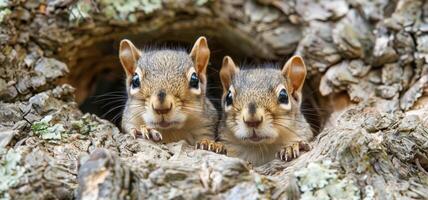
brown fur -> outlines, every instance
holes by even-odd
[[[301,141],[308,141],[312,139],[313,135],[308,124],[300,111],[301,99],[301,91],[306,74],[306,70],[303,62],[300,57],[294,57],[284,66],[282,71],[277,69],[271,68],[237,69],[230,57],[225,57],[220,76],[224,89],[223,98],[223,114],[219,129],[219,135],[220,141],[224,142],[229,155],[239,157],[247,160],[256,165],[262,164],[275,158],[275,153],[281,150],[284,146]],[[289,96],[289,107],[286,109],[279,104],[278,99],[278,89],[280,85],[284,86]],[[249,120],[262,120],[262,124],[256,129],[246,126],[244,121]],[[230,88],[233,92],[233,104],[228,109],[225,103],[225,98]],[[253,132],[265,139],[259,142],[249,139]],[[255,110],[253,105],[257,105]]]
[[[157,50],[137,50],[130,41],[126,40],[122,41],[120,54],[121,62],[127,75],[126,82],[128,97],[123,115],[122,123],[122,127],[125,132],[133,134],[137,132],[151,131],[155,130],[162,135],[162,142],[166,143],[184,140],[193,145],[198,141],[204,139],[211,139],[214,135],[217,118],[217,112],[212,104],[205,96],[206,90],[206,69],[210,53],[204,37],[200,37],[194,46],[191,55],[182,50],[163,49]],[[198,74],[200,91],[195,93],[189,85],[190,75],[193,71]],[[139,89],[131,89],[131,84],[132,76],[136,73],[139,75],[141,83]],[[160,114],[155,112],[154,108],[167,108],[171,106],[173,110],[167,114]],[[175,124],[169,128],[158,127],[161,120],[170,121]],[[162,102],[158,95],[160,91],[164,91],[166,94]],[[173,121],[178,119],[178,123]]]

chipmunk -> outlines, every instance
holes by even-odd
[[[306,68],[303,59],[299,56],[294,56],[288,60],[281,70],[266,66],[260,68],[246,69],[239,69],[231,58],[226,56],[223,61],[220,73],[220,77],[223,88],[222,105],[223,113],[219,129],[219,140],[225,144],[228,155],[242,158],[255,165],[260,165],[276,158],[286,161],[289,161],[299,156],[299,150],[309,150],[309,146],[307,142],[313,138],[313,134],[300,109],[302,98],[302,90],[306,75]]]
[[[211,139],[214,135],[218,118],[218,113],[206,95],[206,88],[207,82],[206,69],[209,61],[210,51],[205,37],[200,37],[195,43],[189,55],[185,50],[173,49],[141,50],[137,49],[130,40],[125,39],[120,42],[119,57],[126,75],[126,88],[128,97],[122,117],[122,127],[124,131],[131,134],[136,138],[141,137],[150,141],[168,143],[183,140],[202,149],[223,152],[222,146],[216,145]]]

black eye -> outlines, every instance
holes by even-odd
[[[281,89],[281,91],[279,93],[278,97],[278,101],[282,104],[288,104],[289,102],[289,98],[287,93],[285,89]]]
[[[229,90],[226,96],[225,100],[226,106],[230,106],[233,102],[232,94],[230,90]]]
[[[195,89],[199,88],[199,80],[196,74],[197,73],[192,73],[191,77],[190,78],[189,84],[191,88],[197,88]]]
[[[137,73],[135,73],[132,78],[131,82],[131,86],[133,89],[141,87],[140,86],[140,81],[139,77]]]

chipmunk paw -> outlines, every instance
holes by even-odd
[[[222,154],[227,154],[227,151],[224,145],[225,144],[214,142],[216,141],[204,139],[199,142],[196,143],[195,148],[195,149],[199,149],[204,150],[211,151],[215,153]]]
[[[134,139],[141,138],[142,136],[141,132],[138,130],[133,128],[133,129],[130,130],[130,134],[133,138]]]
[[[132,130],[132,131],[134,138],[142,138],[148,140],[155,141],[153,142],[158,142],[162,140],[162,134],[156,130],[154,129],[148,128],[145,126],[141,126],[139,130],[135,129]]]
[[[300,151],[308,151],[311,149],[309,144],[303,141],[298,141],[300,142],[296,142],[289,145],[284,146],[281,150],[277,152],[275,156],[279,159],[287,162],[292,160],[295,159],[300,156]]]

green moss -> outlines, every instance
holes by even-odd
[[[61,140],[63,137],[64,132],[65,134],[65,130],[62,124],[57,124],[51,125],[48,123],[52,120],[52,116],[48,115],[49,116],[44,117],[41,121],[33,123],[31,127],[32,130],[35,135],[37,135],[43,139],[50,140]]]
[[[326,199],[332,199],[329,197],[333,197],[335,199],[360,199],[360,192],[358,188],[353,181],[345,178],[340,179],[338,175],[337,170],[331,168],[331,162],[327,160],[321,163],[309,163],[307,167],[296,171],[294,175],[298,178],[298,184],[302,193],[301,199],[305,200]]]
[[[71,129],[70,134],[75,133],[81,134],[83,135],[87,135],[91,132],[95,130],[98,124],[98,123],[92,120],[91,121],[90,115],[84,115],[81,119],[72,121],[71,124]]]
[[[98,127],[98,122],[92,120],[90,115],[87,114],[78,120],[74,120],[64,125],[60,123],[53,123],[52,116],[50,115],[46,116],[38,122],[33,123],[31,127],[32,132],[43,139],[53,142],[56,140],[61,140],[66,138],[72,134],[78,134],[87,135]]]
[[[0,199],[8,199],[10,198],[8,193],[7,192],[9,188],[15,186],[18,182],[20,178],[24,173],[25,172],[25,168],[19,165],[21,159],[21,155],[19,153],[12,149],[6,150],[8,149],[0,148],[0,183]]]
[[[50,125],[46,122],[42,121],[38,122],[33,123],[33,125],[31,127],[31,129],[34,133],[39,134],[41,132],[46,130],[49,126]]]

